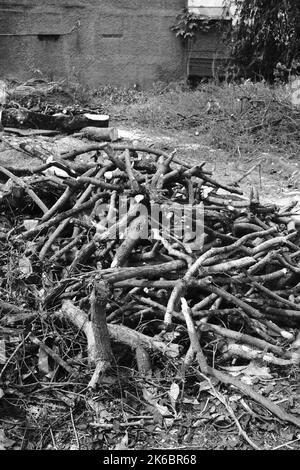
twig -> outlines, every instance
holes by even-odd
[[[77,445],[77,450],[80,450],[80,444],[77,431],[75,425],[73,414],[72,408],[70,408],[70,413],[71,421]]]
[[[230,376],[207,365],[205,358],[202,352],[195,328],[191,316],[190,312],[185,300],[183,299],[182,305],[183,307],[183,313],[188,323],[188,331],[191,344],[196,353],[201,372],[197,372],[197,375],[202,378],[203,376],[211,376],[219,380],[223,383],[233,385],[243,393],[247,395],[263,406],[280,419],[291,423],[300,428],[300,419],[287,413],[275,404],[261,395],[250,387],[237,379]]]
[[[73,368],[68,365],[61,357],[50,348],[41,341],[35,336],[32,334],[30,334],[29,338],[32,343],[38,346],[58,364],[70,374],[74,375],[77,371]]]
[[[22,180],[13,174],[2,166],[0,166],[0,172],[1,172],[7,176],[25,191],[31,198],[42,211],[43,213],[47,213],[48,212],[48,208],[32,189],[28,187],[28,185]]]
[[[258,446],[251,440],[247,434],[242,428],[232,408],[228,403],[224,396],[221,395],[215,388],[212,383],[210,379],[202,374],[204,378],[208,381],[211,387],[211,389],[213,393],[216,397],[225,407],[234,421],[238,429],[240,434],[246,441],[250,446],[256,450],[261,450],[259,446]]]
[[[201,323],[199,327],[200,331],[212,331],[222,336],[230,339],[238,343],[245,343],[258,348],[263,351],[270,351],[280,356],[290,358],[293,356],[289,353],[284,351],[279,347],[275,345],[266,342],[266,341],[241,333],[234,331],[215,325],[209,324],[205,324]]]
[[[261,166],[263,159],[260,159],[257,163],[246,172],[239,178],[236,180],[234,184],[236,184],[236,185],[240,183],[248,176],[259,167]]]
[[[108,193],[104,192],[105,193],[100,193],[96,195],[87,202],[77,206],[63,213],[58,214],[57,216],[46,222],[45,222],[38,226],[27,231],[19,236],[20,239],[31,239],[40,233],[52,227],[53,226],[58,224],[64,220],[69,218],[94,206],[95,203],[100,199],[104,197]]]
[[[1,379],[3,375],[9,364],[14,357],[23,345],[28,338],[30,337],[31,333],[30,331],[17,346],[11,355],[7,360],[0,373],[0,379]]]

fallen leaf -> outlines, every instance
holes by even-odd
[[[243,372],[240,377],[241,381],[249,385],[253,385],[259,381],[261,379],[270,379],[273,377],[270,373],[270,369],[267,367],[261,366],[252,361]]]
[[[23,224],[26,230],[30,230],[36,228],[37,224],[38,226],[39,221],[35,219],[28,219],[24,220]]]
[[[228,400],[231,403],[235,403],[241,400],[241,395],[235,394],[231,396],[230,396]]]
[[[150,405],[156,406],[157,402],[157,397],[156,399],[154,394],[153,394],[148,390],[144,388],[143,389],[143,397],[147,403],[152,404]]]
[[[162,416],[166,416],[170,414],[170,413],[167,407],[162,405],[156,404],[156,409],[160,412]]]
[[[91,409],[96,413],[97,417],[98,417],[103,414],[102,413],[106,412],[106,409],[104,405],[99,401],[94,400],[92,399],[88,399],[87,402]]]
[[[69,174],[65,171],[63,169],[59,168],[56,166],[52,166],[42,172],[47,176],[53,176],[53,175],[58,177],[67,178],[69,177]],[[54,160],[53,156],[52,156],[47,159],[46,163],[52,163]]]
[[[272,382],[269,384],[260,391],[265,395],[269,395],[272,392],[274,391],[274,386],[277,384],[274,382]]]
[[[275,423],[271,422],[267,422],[261,423],[262,422],[258,423],[257,422],[257,427],[258,426],[260,430],[268,432],[273,432],[277,430],[277,425]]]
[[[195,398],[184,398],[183,400],[183,404],[199,405],[200,405],[199,401]]]
[[[240,379],[242,382],[248,385],[252,385],[250,386],[257,384],[259,381],[259,379],[253,376],[241,376]]]
[[[30,260],[25,256],[23,256],[19,258],[19,269],[23,275],[28,275],[32,274],[33,271],[32,266]]]
[[[62,178],[68,178],[70,175],[65,171],[64,170],[54,166],[53,166],[42,172],[45,176],[54,176]]]
[[[38,367],[40,371],[46,375],[50,374],[50,370],[48,358],[48,354],[41,348],[39,348],[38,361]]]
[[[112,414],[105,410],[104,410],[100,412],[99,417],[101,421],[109,422],[113,420],[114,418],[113,414]]]
[[[236,377],[240,376],[241,381],[249,385],[252,385],[260,379],[270,379],[273,377],[270,373],[270,369],[267,367],[258,365],[254,360],[249,365],[245,366],[229,367],[222,367],[223,370],[226,370],[231,376]]]
[[[172,407],[175,408],[176,404],[176,402],[180,393],[180,388],[177,383],[172,383],[172,384],[168,393],[170,398]]]
[[[165,424],[167,428],[172,428],[174,424],[175,420],[172,418],[166,418],[165,420]],[[174,435],[177,432],[176,429]]]
[[[81,424],[79,424],[76,426],[77,430],[83,431],[87,430],[88,426],[85,422],[85,424],[83,423]]]
[[[210,193],[214,191],[214,189],[213,188],[205,187],[202,192],[202,196],[205,200],[209,195]]]
[[[15,443],[16,442],[10,439],[5,436],[5,433],[3,429],[0,429],[0,450],[5,450],[12,447]]]
[[[270,379],[273,377],[271,376],[269,367],[261,366],[255,363],[256,362],[251,362],[248,366],[244,371],[244,375],[253,376],[266,379]]]
[[[220,366],[219,368],[231,374],[229,375],[236,376],[237,376],[241,374],[248,366],[247,365],[245,366],[227,366],[229,367]]]
[[[216,418],[214,419],[214,423],[222,423],[227,422],[228,424],[228,416],[227,416],[223,414],[220,415],[216,413],[212,418]]]
[[[158,409],[155,409],[153,413],[153,422],[161,427],[162,427],[163,423],[163,417],[161,413],[160,413]]]
[[[129,442],[128,433],[126,430],[125,436],[121,439],[120,443],[119,443],[115,446],[114,450],[128,450],[128,444]]]
[[[5,364],[7,360],[6,355],[6,351],[5,340],[0,340],[0,364]]]
[[[78,445],[72,444],[69,448],[68,450],[76,450],[74,451],[79,450],[78,447]]]

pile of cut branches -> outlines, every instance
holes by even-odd
[[[249,197],[244,197],[237,185],[227,185],[214,180],[204,162],[191,168],[162,151],[133,144],[93,143],[57,156],[37,167],[0,167],[1,181],[0,203],[2,211],[0,237],[1,265],[0,338],[4,352],[1,357],[0,383],[4,399],[8,388],[58,382],[69,383],[82,381],[93,390],[119,362],[120,344],[135,357],[137,373],[148,378],[161,364],[156,358],[175,360],[184,375],[191,366],[201,381],[214,379],[237,389],[263,406],[279,418],[300,427],[300,420],[260,394],[254,388],[222,371],[222,367],[237,361],[250,362],[254,360],[279,367],[298,365],[300,360],[299,342],[297,338],[300,316],[300,235],[296,228],[297,216],[291,206],[283,209],[261,204],[256,190],[251,189]],[[76,157],[92,151],[97,152],[93,159],[79,162]],[[42,354],[29,356],[37,348]]]

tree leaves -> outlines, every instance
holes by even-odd
[[[252,77],[261,76],[267,79],[274,79],[277,66],[285,67],[287,72],[286,79],[293,69],[297,68],[299,62],[298,73],[300,69],[300,5],[298,0],[237,0],[238,11],[236,24],[233,30],[233,54],[235,62],[240,68],[242,74]]]

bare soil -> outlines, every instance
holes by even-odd
[[[215,177],[222,182],[234,182],[238,180],[252,167],[260,160],[262,161],[261,166],[254,171],[241,182],[240,186],[246,196],[249,194],[249,190],[252,185],[258,188],[262,201],[268,203],[279,205],[284,205],[295,199],[300,201],[300,189],[298,189],[298,182],[300,182],[300,169],[298,161],[289,158],[285,158],[281,155],[273,153],[262,153],[254,158],[242,155],[234,157],[230,154],[222,150],[209,147],[201,142],[201,136],[196,136],[193,128],[191,131],[158,131],[153,129],[145,128],[126,128],[122,123],[120,127],[116,121],[116,127],[124,131],[122,135],[134,138],[146,144],[153,144],[170,152],[177,149],[176,157],[186,163],[191,164],[197,164],[206,160],[208,168],[212,169]]]

